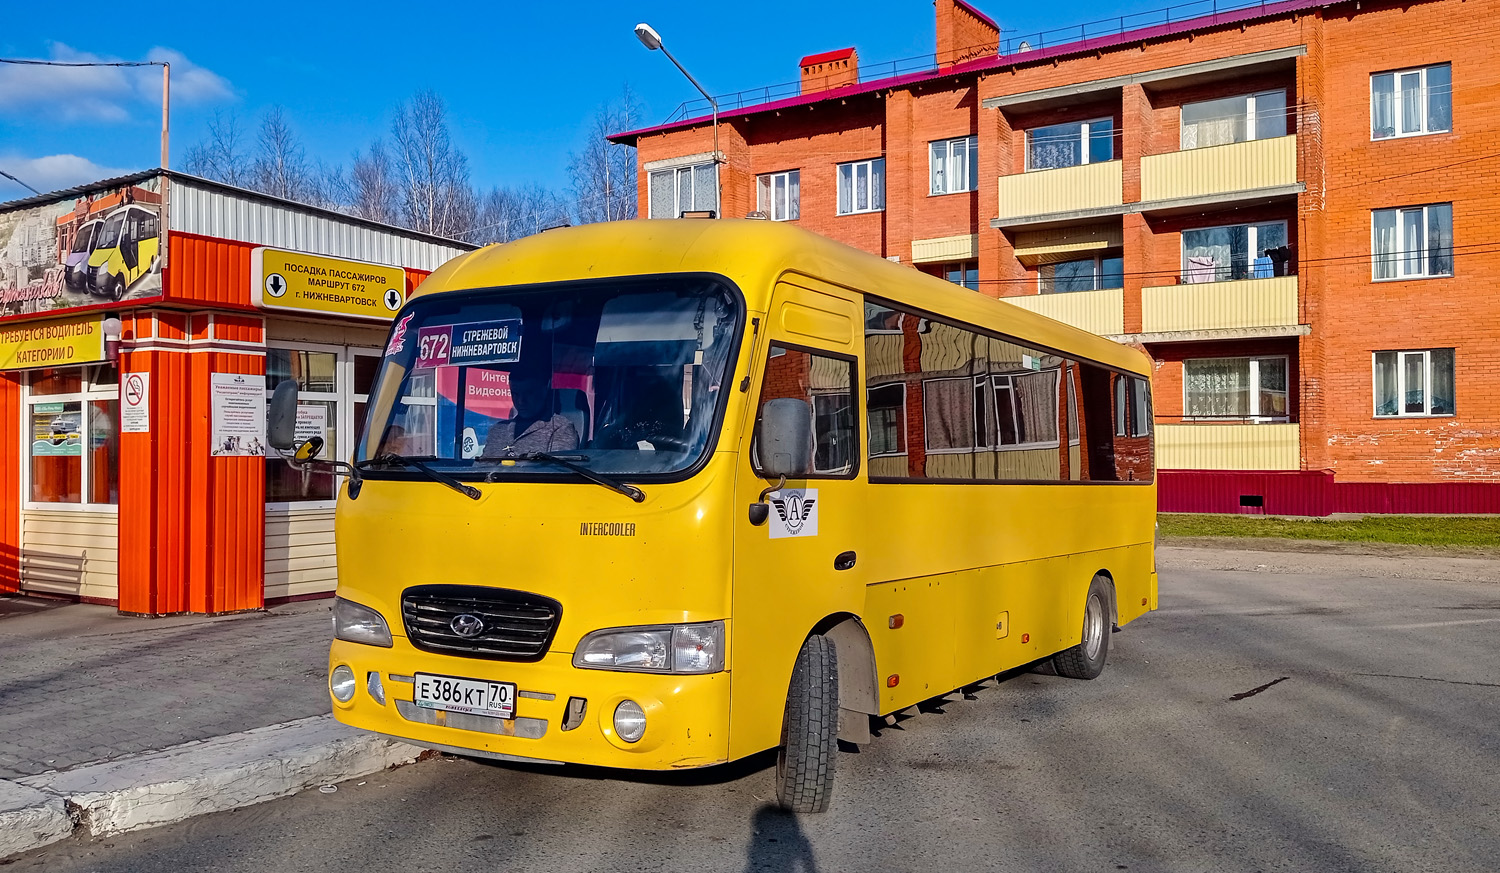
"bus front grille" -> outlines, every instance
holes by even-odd
[[[480,586],[441,584],[411,587],[402,593],[403,622],[409,639],[416,648],[432,653],[511,661],[538,661],[547,651],[560,619],[561,605],[555,600],[526,592]]]

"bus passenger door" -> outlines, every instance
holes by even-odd
[[[777,746],[792,666],[806,637],[826,616],[863,611],[864,568],[859,565],[860,425],[857,419],[859,309],[854,294],[809,280],[779,283],[757,342],[749,387],[751,411],[740,437],[741,454],[736,475],[735,537],[731,661],[732,678],[731,753],[734,757]],[[812,412],[813,448],[810,473],[766,494],[768,509],[763,524],[753,523],[750,507],[777,483],[759,475],[755,441],[763,404],[781,397],[806,401]]]

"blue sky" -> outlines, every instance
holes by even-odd
[[[268,106],[282,105],[313,160],[347,165],[353,152],[387,133],[392,107],[418,90],[432,88],[446,98],[457,143],[469,156],[473,181],[481,187],[532,184],[564,188],[569,152],[579,149],[592,114],[628,84],[645,106],[645,123],[656,124],[697,93],[660,53],[647,52],[631,34],[637,21],[651,22],[678,59],[714,94],[796,80],[802,55],[855,45],[864,64],[920,56],[934,50],[934,15],[931,0],[871,0],[813,3],[796,0],[759,0],[755,3],[590,2],[456,4],[396,2],[260,4],[256,7],[159,1],[148,15],[121,16],[121,4],[70,0],[63,15],[52,3],[9,3],[0,32],[0,57],[75,60],[170,59],[173,63],[172,161],[179,167],[188,147],[203,137],[214,110],[236,113],[251,130]],[[0,168],[45,191],[159,163],[160,69],[77,71],[0,65]],[[974,4],[1016,35],[1167,5],[1163,2],[1079,2],[1063,14],[982,0]],[[0,177],[0,202],[28,193]]]

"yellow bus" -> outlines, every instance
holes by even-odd
[[[873,717],[889,715],[1002,672],[1049,658],[1062,675],[1093,679],[1105,665],[1111,630],[1156,607],[1150,360],[1142,353],[787,225],[753,220],[630,221],[560,229],[456,258],[427,278],[395,319],[358,445],[337,508],[338,585],[329,666],[333,713],[345,724],[460,755],[656,770],[712,766],[777,748],[776,795],[792,811],[823,811],[831,796],[839,740],[867,742]],[[294,445],[295,382],[273,395],[269,438],[284,453]],[[297,464],[317,455],[317,441],[296,446]]]

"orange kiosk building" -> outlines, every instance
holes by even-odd
[[[266,196],[175,172],[156,170],[0,205],[0,590],[112,604],[129,614],[223,613],[332,592],[336,582],[333,537],[334,479],[265,460],[264,416],[269,391],[286,378],[300,382],[299,433],[324,436],[331,456],[348,456],[354,445],[390,318],[428,272],[472,246]]]

